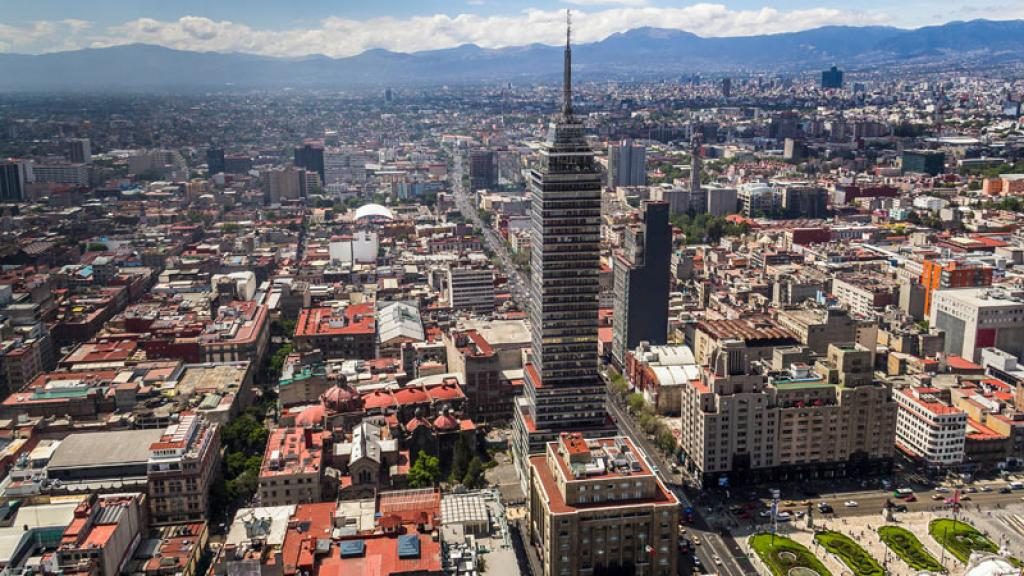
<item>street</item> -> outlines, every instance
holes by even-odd
[[[684,491],[682,475],[671,472],[673,466],[636,426],[631,416],[627,414],[625,409],[609,398],[607,405],[621,432],[627,436],[636,444],[641,445],[658,470],[657,475],[667,487],[672,490],[681,503],[681,510],[691,507],[695,510],[694,522],[687,524],[685,536],[692,541],[701,543],[695,546],[696,557],[701,561],[702,569],[696,571],[691,556],[681,554],[679,560],[679,574],[716,572],[725,576],[744,576],[757,573],[754,566],[731,534],[718,532],[725,526],[710,526],[703,516],[702,503],[692,501]],[[721,565],[716,565],[715,557],[720,559]]]
[[[512,299],[522,310],[526,310],[529,302],[529,293],[528,284],[524,276],[516,267],[509,253],[504,239],[490,226],[483,222],[476,207],[470,200],[469,195],[463,185],[463,156],[457,152],[454,155],[454,166],[450,179],[456,206],[466,221],[471,223],[482,231],[490,252],[496,256],[508,280],[508,288]]]

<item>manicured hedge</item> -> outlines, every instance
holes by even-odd
[[[881,540],[900,558],[913,569],[934,572],[941,572],[945,570],[935,557],[930,554],[914,534],[903,528],[895,526],[882,526],[878,530]]]
[[[989,552],[991,553],[998,552],[998,546],[969,524],[959,520],[955,522],[950,519],[936,519],[929,522],[929,533],[935,540],[961,562],[966,563],[973,551]]]
[[[794,540],[783,536],[775,535],[774,540],[771,534],[762,533],[751,536],[749,541],[751,546],[774,576],[787,576],[791,568],[798,567],[804,567],[815,571],[821,576],[831,576],[831,574],[820,560],[808,549]],[[790,553],[795,559],[790,559],[784,554],[780,556],[780,553]]]
[[[839,557],[853,572],[855,576],[884,576],[885,572],[881,565],[865,550],[853,540],[842,533],[831,531],[826,531],[815,534],[815,540],[822,545],[825,549]]]

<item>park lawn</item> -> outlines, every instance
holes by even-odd
[[[881,565],[865,550],[852,539],[842,533],[831,531],[817,532],[814,537],[825,549],[839,557],[853,572],[855,576],[884,576],[885,572]]]
[[[913,533],[903,528],[895,526],[882,526],[878,530],[881,540],[900,558],[909,566],[916,570],[935,572],[944,572],[945,570],[935,557],[929,553]]]
[[[929,522],[929,533],[934,539],[962,563],[966,564],[972,551],[993,552],[998,552],[998,546],[969,524],[962,521],[954,521],[950,519],[937,519]]]
[[[771,534],[763,533],[751,536],[749,541],[751,546],[765,564],[771,571],[774,576],[787,576],[789,570],[795,567],[804,567],[815,571],[821,576],[831,576],[831,574],[821,561],[808,549],[794,540],[783,536],[775,535],[774,540]]]

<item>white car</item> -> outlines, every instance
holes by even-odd
[[[717,567],[722,565],[722,561],[720,557],[718,555],[714,555],[713,558],[714,563]]]
[[[849,500],[849,501],[844,502],[844,506],[852,508],[853,507],[857,507],[859,506],[858,502],[853,500]]]

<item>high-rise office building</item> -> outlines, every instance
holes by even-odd
[[[472,150],[469,155],[469,165],[470,187],[471,191],[486,189],[494,189],[497,185],[497,167],[494,152],[489,150]]]
[[[838,69],[835,65],[828,70],[823,71],[821,75],[821,87],[824,89],[841,89],[843,86],[843,71]]]
[[[614,188],[622,186],[641,186],[646,185],[646,150],[644,146],[636,145],[630,140],[625,140],[620,143],[610,145],[608,152],[608,188]]]
[[[326,181],[324,157],[324,149],[322,144],[315,142],[306,142],[303,146],[294,148],[294,166],[315,172],[319,175],[321,183]]]
[[[208,174],[212,176],[212,175],[226,172],[225,155],[223,148],[209,148],[206,153],[206,157],[208,169]]]
[[[613,361],[620,367],[625,366],[626,352],[635,348],[643,341],[655,345],[667,344],[669,281],[671,253],[671,228],[669,222],[669,203],[645,201],[641,207],[641,222],[625,228],[623,250],[616,255],[613,267],[615,303],[614,308],[612,352]]]
[[[12,161],[0,162],[0,203],[6,203],[21,202],[24,198],[24,186],[26,181],[25,172],[25,168],[20,162]]]
[[[296,200],[304,196],[306,171],[289,166],[265,170],[261,172],[262,187],[265,203],[269,205],[275,205],[288,200]]]
[[[724,98],[728,98],[731,97],[731,78],[723,78],[721,82],[721,93]]]
[[[540,152],[540,162],[530,175],[532,236],[531,241],[531,301],[530,310],[532,349],[530,361],[525,367],[524,396],[516,399],[515,414],[514,454],[524,491],[529,477],[529,455],[543,452],[545,443],[555,440],[560,432],[575,431],[590,437],[615,434],[605,410],[605,387],[598,371],[598,303],[600,262],[601,174],[584,137],[584,126],[573,113],[571,87],[571,51],[568,34],[564,62],[563,102],[561,114],[551,122],[546,141]]]
[[[89,138],[77,138],[68,141],[68,157],[71,163],[78,163],[87,164],[91,163],[91,144]]]
[[[695,133],[692,138],[691,153],[690,192],[690,203],[691,209],[698,213],[704,213],[707,209],[707,200],[706,193],[702,184],[702,158],[703,154],[702,143],[702,135],[699,133]]]

